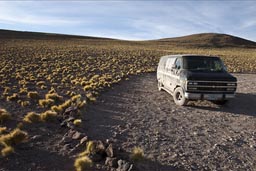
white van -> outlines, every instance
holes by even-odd
[[[200,100],[204,99],[209,100],[217,104],[222,105],[226,103],[228,99],[234,97],[237,85],[237,79],[226,71],[226,68],[223,63],[219,57],[196,55],[170,55],[161,57],[157,70],[158,90],[164,90],[171,94],[176,104],[181,106],[186,105],[189,100]]]

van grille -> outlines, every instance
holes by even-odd
[[[215,92],[224,93],[234,93],[236,91],[237,83],[235,82],[216,81],[188,81],[187,84],[187,92],[208,93],[217,93]]]

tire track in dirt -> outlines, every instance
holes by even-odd
[[[104,140],[109,139],[130,152],[134,146],[139,146],[143,148],[147,158],[161,164],[156,166],[153,161],[151,166],[147,166],[152,170],[170,170],[174,167],[180,167],[186,170],[242,170],[255,171],[256,165],[256,110],[255,106],[256,102],[256,74],[235,74],[239,81],[237,97],[229,102],[226,106],[219,107],[207,101],[191,102],[185,107],[180,107],[175,105],[170,95],[163,91],[158,92],[155,72],[134,77],[131,77],[129,81],[124,81],[102,94],[96,103],[91,105],[87,108],[86,121],[86,131],[91,138]]]

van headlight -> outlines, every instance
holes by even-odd
[[[227,83],[227,86],[236,86],[236,83],[232,82],[233,83]]]
[[[188,85],[198,85],[198,82],[190,81],[189,80]]]

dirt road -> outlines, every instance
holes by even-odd
[[[123,81],[105,92],[100,96],[96,103],[90,104],[83,113],[83,124],[77,131],[81,132],[81,137],[86,136],[91,140],[100,140],[104,141],[107,139],[116,146],[129,152],[136,146],[140,147],[144,150],[147,160],[134,164],[138,171],[160,171],[195,170],[199,171],[208,170],[212,171],[215,170],[256,171],[256,74],[238,74],[234,75],[238,78],[238,90],[237,97],[231,101],[227,106],[219,107],[209,102],[194,102],[185,107],[180,107],[175,105],[170,95],[163,91],[159,92],[157,88],[156,78],[155,74],[142,74],[144,75],[134,76],[127,81]],[[5,158],[0,158],[0,171],[20,170],[74,170],[74,159],[78,153],[85,149],[83,145],[80,149],[75,147],[79,144],[80,139],[74,139],[72,131],[68,128],[61,126],[59,122],[48,123],[43,123],[27,124],[22,128],[29,133],[29,141],[25,143],[15,146],[15,153]],[[9,109],[11,113],[18,115],[6,125],[9,127],[18,123],[24,114],[29,111],[17,111],[10,102],[1,101],[1,105]],[[113,170],[113,168],[106,168],[103,161],[99,163],[95,163],[93,170]]]
[[[174,167],[182,168],[185,170],[238,170],[256,171],[256,165],[256,74],[234,74],[238,79],[238,88],[237,97],[229,102],[226,106],[220,107],[209,102],[191,102],[187,107],[180,107],[175,105],[170,95],[163,91],[159,92],[157,89],[156,78],[155,74],[145,74],[140,76],[134,77],[115,86],[103,94],[98,101],[87,109],[86,122],[87,123],[86,130],[88,136],[94,139],[110,139],[130,152],[134,146],[138,146],[144,149],[145,156],[154,162],[147,168],[153,170],[170,170]]]

